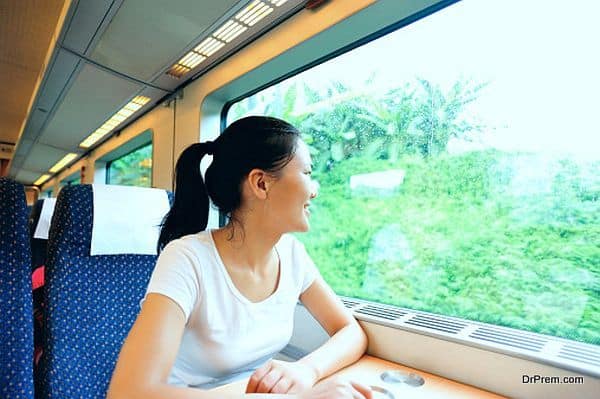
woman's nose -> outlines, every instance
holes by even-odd
[[[315,198],[317,196],[319,188],[319,184],[316,180],[312,180],[310,198],[311,200]]]

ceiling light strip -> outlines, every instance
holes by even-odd
[[[236,16],[236,19],[245,24],[251,26],[272,12],[273,8],[264,3],[259,1],[255,1],[249,8],[248,6],[248,11],[245,10]]]
[[[254,0],[235,16],[224,23],[213,32],[210,36],[206,38],[197,46],[186,54],[166,72],[167,74],[176,78],[180,78],[196,67],[207,58],[216,53],[228,43],[232,41],[275,10],[272,6],[279,7],[289,0]]]
[[[70,153],[66,155],[48,170],[51,173],[56,173],[68,164],[74,159],[77,157],[77,153]]]
[[[263,7],[259,13],[254,15],[254,17],[247,22],[249,26],[253,26],[254,25],[275,10],[271,7],[265,6],[267,7]]]
[[[245,22],[245,19],[250,15],[254,14],[259,7],[265,5],[259,0],[255,0],[251,3],[235,16],[235,19]]]
[[[45,174],[41,176],[33,183],[33,184],[37,186],[40,186],[45,182],[51,177],[49,174]]]
[[[218,29],[214,32],[213,32],[212,36],[217,38],[224,32],[231,27],[231,26],[236,23],[232,20],[230,20],[225,23]]]
[[[206,57],[193,51],[192,51],[182,58],[178,63],[179,64],[186,67],[191,68],[193,68],[199,64],[206,59]]]
[[[226,44],[224,42],[216,39],[212,37],[210,37],[205,40],[198,46],[193,50],[207,57],[213,54]]]
[[[245,28],[244,26],[234,21],[229,21],[226,26],[224,24],[224,29],[221,29],[213,34],[214,37],[223,41],[227,42],[231,42],[232,32],[234,34]]]
[[[229,29],[228,29],[217,37],[217,38],[222,40],[228,43],[230,42],[242,33],[248,29],[247,27],[241,24],[234,22]]]
[[[134,113],[140,109],[151,100],[149,97],[141,96],[137,96],[117,112],[99,128],[80,143],[80,147],[86,148],[90,147],[117,127]]]

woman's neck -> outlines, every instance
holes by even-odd
[[[217,247],[228,267],[242,268],[247,268],[254,273],[263,273],[270,267],[277,256],[274,247],[282,235],[268,230],[259,223],[254,223],[246,219],[242,223],[235,221],[231,221],[228,225],[213,232],[213,238]]]

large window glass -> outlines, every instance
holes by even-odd
[[[228,123],[245,115],[262,114],[283,118],[299,127],[312,152],[315,178],[320,182],[320,194],[313,202],[310,233],[299,235],[327,281],[338,294],[542,333],[600,345],[600,127],[597,109],[600,90],[600,58],[597,53],[599,3],[592,1],[485,1],[465,0],[234,104],[228,112]]]
[[[139,148],[127,154],[108,163],[107,168],[107,184],[147,187],[151,187],[152,167],[152,142]]]

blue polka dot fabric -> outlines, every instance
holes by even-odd
[[[6,178],[0,178],[0,317],[1,321],[0,358],[0,398],[12,399],[33,398],[33,374],[32,370],[33,356],[33,331],[32,308],[31,273],[31,254],[28,233],[28,214],[23,186]]]
[[[36,384],[36,396],[43,398],[83,398],[87,399],[105,398],[110,380],[121,346],[139,311],[139,302],[143,296],[156,260],[156,256],[144,255],[110,255],[90,256],[90,248],[93,214],[93,197],[91,185],[64,186],[59,195],[50,227],[46,267],[44,301],[46,305],[42,342],[44,350],[40,363],[40,377]]]

